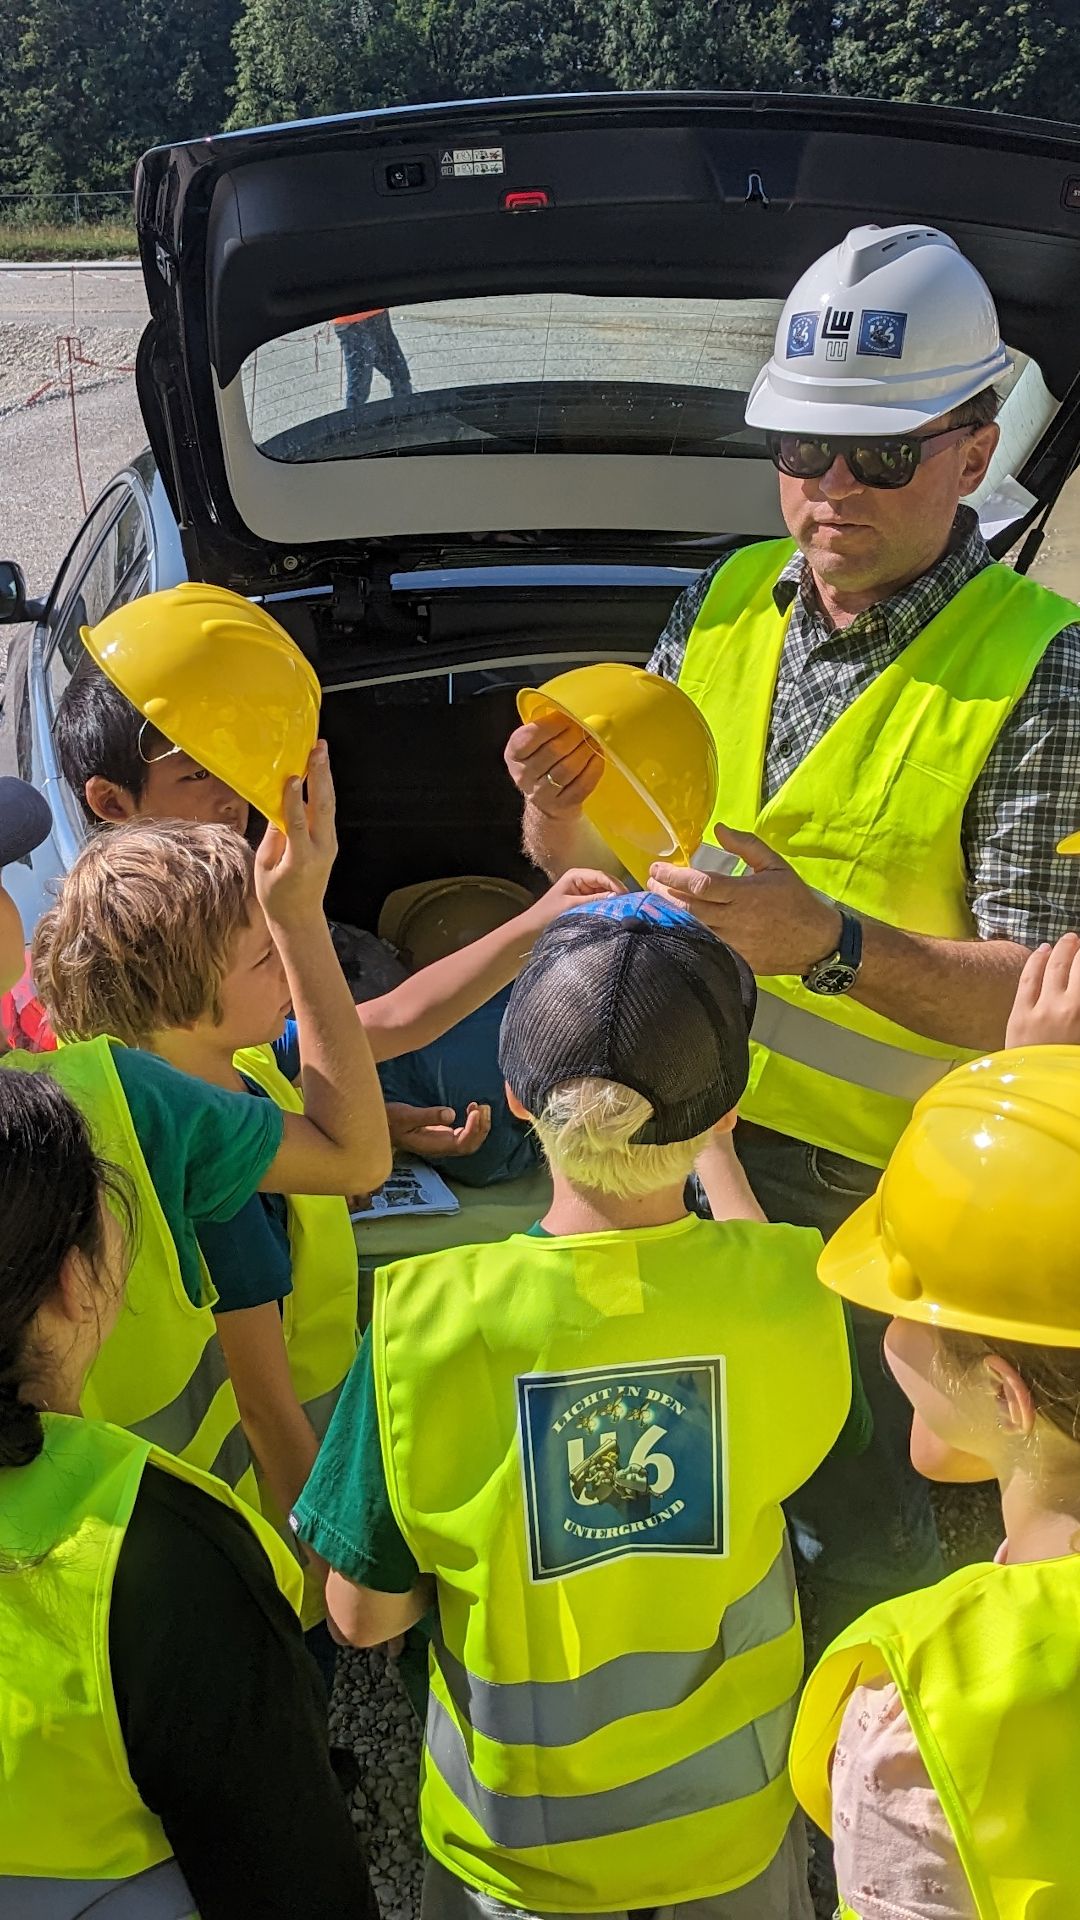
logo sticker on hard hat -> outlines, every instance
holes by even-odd
[[[724,1360],[718,1357],[518,1377],[519,1438],[532,1580],[559,1577],[630,1553],[726,1554]]]
[[[859,354],[900,359],[902,355],[907,319],[907,313],[885,310],[865,310],[861,317],[857,350]]]
[[[790,319],[787,338],[787,358],[809,357],[813,355],[815,347],[818,316],[815,312],[796,313]]]
[[[822,337],[826,342],[826,358],[833,360],[846,360],[854,316],[853,311],[828,308],[822,328]]]

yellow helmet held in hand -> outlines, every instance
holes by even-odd
[[[1000,1052],[952,1071],[921,1098],[872,1197],[843,1225],[823,1250],[817,1271],[824,1284],[855,1303],[892,1316],[1033,1345],[1080,1347],[1080,1235],[1077,1228],[1080,1187],[1080,1047],[1043,1046]]]
[[[314,669],[286,631],[264,610],[236,593],[209,584],[189,582],[133,601],[113,611],[93,628],[81,628],[81,642],[105,674],[158,731],[281,827],[284,788],[290,778],[303,776],[317,738],[321,691]]]
[[[644,886],[653,862],[665,858],[687,865],[712,820],[718,779],[715,741],[700,711],[676,684],[625,663],[580,667],[551,680],[538,689],[521,689],[516,703],[523,722],[530,723],[559,714],[575,723],[603,755],[605,769],[593,794],[584,803],[583,812],[629,873]]]

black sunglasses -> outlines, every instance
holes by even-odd
[[[787,476],[803,479],[820,478],[828,472],[838,457],[842,458],[855,481],[870,488],[892,490],[910,484],[929,444],[969,436],[974,429],[967,427],[940,430],[927,435],[865,440],[843,437],[831,439],[788,433],[766,433],[766,445],[774,465]]]

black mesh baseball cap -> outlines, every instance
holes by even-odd
[[[34,851],[47,838],[52,826],[52,818],[48,803],[37,789],[17,777],[0,776],[0,869]]]
[[[551,1090],[577,1078],[605,1079],[627,1086],[649,1101],[654,1113],[633,1138],[636,1145],[666,1145],[693,1139],[709,1129],[735,1106],[744,1091],[749,1073],[749,1035],[756,1003],[755,979],[744,961],[694,918],[655,893],[634,893],[600,898],[570,909],[543,932],[515,985],[502,1022],[499,1059],[503,1077],[525,1109],[538,1116]]]

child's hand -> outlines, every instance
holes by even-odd
[[[300,927],[320,911],[337,850],[334,789],[325,742],[319,741],[312,753],[307,770],[307,801],[299,778],[289,782],[282,801],[286,833],[269,824],[255,859],[255,891],[269,924],[283,929]]]
[[[427,1159],[466,1157],[478,1151],[491,1131],[491,1109],[489,1105],[469,1104],[465,1122],[457,1127],[453,1108],[421,1109],[404,1104],[387,1102],[386,1107],[391,1143],[395,1150],[409,1152]]]
[[[1022,972],[1006,1031],[1006,1047],[1053,1044],[1080,1045],[1080,935],[1069,932],[1054,945],[1044,944],[1031,954]]]
[[[527,919],[538,933],[569,908],[588,899],[620,894],[626,891],[620,883],[601,871],[583,868],[574,868],[563,874],[522,918]]]

